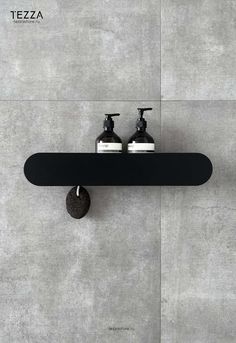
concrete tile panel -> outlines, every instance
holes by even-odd
[[[0,55],[0,99],[15,100],[31,99],[100,100],[147,100],[160,98],[160,10],[159,1],[148,0],[135,2],[131,4],[126,1],[73,1],[67,2],[54,0],[49,2],[45,0],[33,2],[26,0],[20,3],[15,1],[3,1],[1,8],[0,31],[1,50]],[[14,23],[10,10],[41,10],[43,17],[39,23]]]
[[[177,100],[236,100],[236,88],[235,84],[236,72],[236,61],[235,57],[236,49],[236,27],[235,23],[236,9],[236,2],[233,0],[221,1],[223,0],[183,0],[179,1],[173,0],[164,0],[162,5],[162,99]]]
[[[160,334],[160,195],[158,187],[90,187],[91,208],[86,217],[79,221],[71,218],[67,213],[65,207],[65,198],[70,187],[37,187],[32,185],[24,178],[23,171],[24,160],[31,154],[39,151],[70,151],[93,152],[95,138],[102,130],[103,112],[120,111],[123,115],[116,120],[116,132],[126,139],[133,133],[136,116],[136,107],[143,103],[95,102],[10,102],[0,102],[1,155],[0,200],[1,205],[0,218],[1,225],[0,236],[0,329],[1,343],[16,343],[35,342],[62,343],[82,342],[86,343],[103,342],[121,342],[148,343],[159,342]],[[149,120],[151,134],[158,139],[160,128],[159,103],[147,103],[155,108]]]
[[[235,238],[236,216],[236,130],[236,119],[235,114],[236,102],[188,102],[166,102],[162,104],[162,151],[185,152],[201,152],[209,156],[213,163],[214,170],[212,178],[206,184],[199,187],[162,187],[161,205],[162,257],[162,343],[230,343],[235,341],[236,334],[235,325],[236,316],[235,312],[236,300],[236,242]]]

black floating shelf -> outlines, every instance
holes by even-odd
[[[39,186],[72,186],[76,185],[93,186],[109,186],[113,185],[118,186],[122,185],[129,186],[152,186],[196,186],[205,183],[211,176],[213,168],[210,160],[205,155],[198,153],[160,153],[138,154],[107,154],[85,153],[38,153],[29,157],[25,163],[24,172],[27,179],[32,183]]]

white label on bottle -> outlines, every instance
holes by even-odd
[[[103,143],[99,142],[101,143],[97,143],[97,152],[100,153],[117,153],[122,152],[122,143]]]
[[[154,152],[155,150],[155,144],[153,143],[137,143],[133,142],[128,144],[128,152],[141,152],[139,153],[146,152]]]

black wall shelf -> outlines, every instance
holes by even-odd
[[[24,172],[27,179],[32,183],[39,186],[73,186],[77,185],[94,186],[156,186],[195,186],[203,184],[210,179],[213,170],[211,161],[205,155],[198,153],[161,153],[139,154],[107,154],[85,153],[36,153],[28,158],[24,167]]]

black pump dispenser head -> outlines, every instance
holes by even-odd
[[[138,120],[137,118],[136,127],[138,129],[143,129],[145,130],[147,126],[147,122],[146,121],[143,117],[144,112],[147,111],[152,110],[152,108],[138,108],[139,116]]]
[[[106,117],[104,121],[104,129],[106,130],[110,130],[112,131],[114,127],[114,122],[112,118],[114,116],[120,116],[120,114],[118,113],[114,113],[112,114],[105,114]]]

